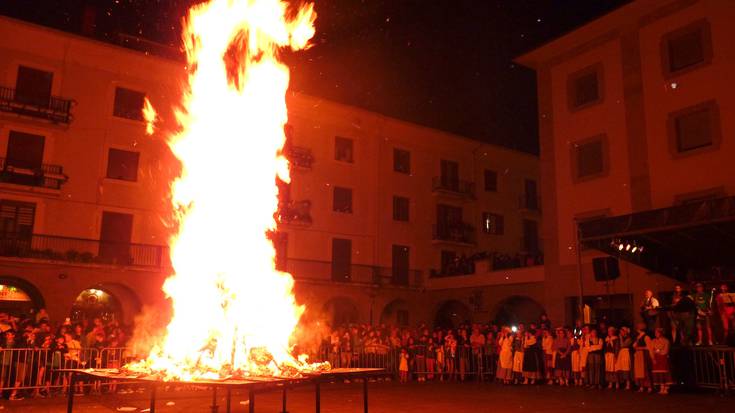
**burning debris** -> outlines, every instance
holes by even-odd
[[[303,50],[313,35],[315,14],[311,3],[292,11],[282,0],[211,0],[193,7],[184,23],[183,39],[186,49],[189,72],[181,106],[176,112],[179,131],[169,138],[169,147],[182,164],[182,174],[172,186],[174,207],[178,215],[178,233],[171,240],[171,256],[175,274],[166,281],[164,290],[172,303],[173,314],[163,337],[144,360],[125,366],[122,373],[168,380],[193,381],[260,376],[279,377],[298,377],[301,373],[329,370],[329,364],[309,364],[305,356],[293,356],[291,339],[304,309],[294,301],[292,275],[275,270],[273,245],[266,234],[276,228],[274,217],[278,204],[276,178],[289,183],[289,165],[282,153],[287,112],[285,98],[289,81],[289,69],[277,58],[281,49]],[[147,100],[144,112],[148,133],[152,133],[157,114]]]

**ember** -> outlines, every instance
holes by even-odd
[[[212,0],[191,8],[185,23],[183,37],[188,59],[189,76],[181,108],[176,112],[180,131],[169,139],[169,146],[182,164],[182,174],[172,187],[174,207],[178,214],[178,234],[170,241],[175,274],[166,281],[163,289],[172,300],[173,316],[159,345],[152,349],[147,359],[126,366],[126,371],[155,376],[163,380],[198,380],[256,376],[297,376],[303,372],[329,369],[327,364],[310,365],[304,357],[294,357],[290,340],[303,311],[296,303],[292,292],[293,280],[290,274],[277,271],[274,265],[274,248],[266,233],[276,229],[274,217],[278,205],[276,179],[289,182],[289,164],[281,153],[285,139],[283,129],[287,119],[285,97],[289,80],[289,69],[277,59],[280,48],[304,49],[315,32],[313,5],[307,4],[290,14],[286,2],[278,0]],[[151,133],[156,112],[147,104],[145,116]]]

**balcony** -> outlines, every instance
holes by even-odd
[[[309,200],[303,200],[301,201],[289,201],[280,205],[276,217],[276,221],[281,224],[299,225],[306,226],[311,225],[312,221],[310,213],[311,201]]]
[[[519,196],[519,209],[524,210],[536,212],[541,212],[541,202],[540,197],[536,196],[524,195]]]
[[[13,113],[17,115],[42,119],[56,123],[68,124],[72,121],[72,116],[70,112],[73,101],[69,99],[51,96],[46,99],[41,99],[34,97],[26,97],[19,95],[15,89],[4,87],[0,87],[0,111],[4,112]]]
[[[443,177],[434,177],[432,184],[432,192],[436,195],[444,195],[466,199],[475,199],[475,187],[473,182],[458,180],[447,179]]]
[[[285,270],[294,276],[297,281],[351,284],[376,287],[385,286],[415,288],[423,286],[422,272],[418,270],[399,270],[388,267],[383,267],[367,265],[353,264],[339,270],[345,270],[344,275],[339,277],[333,277],[334,273],[333,262],[290,258],[285,261]]]
[[[545,279],[545,269],[543,265],[534,265],[515,268],[501,269],[493,268],[492,261],[485,260],[484,262],[478,261],[475,266],[475,271],[471,273],[448,276],[438,276],[431,277],[426,280],[426,288],[429,290],[439,290],[461,288],[474,288],[495,285],[525,284],[528,283],[542,283]]]
[[[313,157],[311,149],[304,147],[292,146],[286,151],[286,155],[291,165],[299,169],[311,169],[313,161]]]
[[[472,246],[476,245],[476,229],[472,226],[462,222],[455,224],[440,224],[434,225],[433,230],[432,242],[436,244],[443,243],[456,244],[462,246]]]
[[[538,237],[527,237],[523,236],[520,240],[520,251],[530,254],[540,254],[542,242]]]
[[[39,168],[24,168],[12,165],[7,162],[5,158],[0,158],[0,182],[59,190],[63,184],[69,179],[63,172],[63,167],[59,165],[42,164]]]
[[[161,268],[170,266],[168,251],[168,247],[164,246],[113,242],[57,236],[34,234],[32,235],[5,233],[0,235],[0,256],[56,261],[80,264],[100,264],[155,268]]]

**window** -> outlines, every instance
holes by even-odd
[[[610,210],[608,209],[589,211],[577,214],[574,216],[574,220],[577,230],[587,223],[605,218],[610,216]],[[592,249],[588,245],[584,243],[579,243],[580,250],[584,251]]]
[[[409,209],[409,199],[405,197],[397,196],[393,196],[393,220],[398,221],[408,222],[410,214]]]
[[[19,66],[18,70],[16,84],[15,100],[22,103],[45,107],[48,107],[50,103],[52,83],[53,81],[53,73],[23,66]]]
[[[446,250],[441,250],[441,275],[445,275],[449,274],[450,270],[454,265],[455,261],[457,257],[456,253],[454,251]]]
[[[538,210],[539,202],[537,184],[535,180],[526,179],[524,182],[524,195],[522,205],[523,208],[526,208],[534,211]]]
[[[441,204],[437,204],[437,224],[439,232],[442,233],[445,231],[462,226],[462,219],[463,213],[462,208],[450,205]]]
[[[595,136],[572,144],[571,149],[572,168],[573,178],[575,182],[598,177],[605,175],[608,167],[607,154],[607,143],[604,135]]]
[[[504,235],[504,216],[497,214],[484,212],[482,218],[482,227],[484,232],[488,234],[497,235]]]
[[[352,163],[354,162],[353,153],[353,142],[351,139],[337,136],[335,139],[335,160],[345,162]]]
[[[351,277],[351,240],[347,239],[340,239],[336,238],[332,240],[332,280],[337,281],[350,281]]]
[[[394,151],[394,171],[406,174],[410,174],[411,170],[410,165],[410,152],[405,150],[397,149],[397,147]]]
[[[130,263],[130,247],[133,219],[133,215],[122,213],[103,211],[100,233],[100,240],[99,255],[113,263],[124,264]]]
[[[144,120],[142,111],[144,106],[145,94],[141,92],[136,91],[120,87],[117,87],[115,91],[114,106],[113,115],[117,117],[140,121]]]
[[[334,187],[333,198],[333,211],[337,212],[346,213],[352,213],[352,189],[340,187]]]
[[[6,156],[6,165],[18,168],[34,170],[40,170],[42,166],[45,139],[43,136],[13,131],[10,130]]]
[[[665,74],[670,76],[679,74],[686,71],[709,63],[712,58],[712,54],[711,37],[709,24],[706,20],[702,20],[665,35],[663,39],[661,47],[662,64]]]
[[[109,149],[108,155],[107,178],[129,181],[133,182],[137,181],[137,175],[139,159],[139,153],[135,152],[117,149]]]
[[[497,173],[494,171],[485,169],[484,174],[484,183],[485,191],[490,192],[497,192]]]
[[[602,101],[602,64],[595,64],[570,75],[568,82],[568,101],[570,109],[574,110],[589,106]]]
[[[410,250],[408,246],[398,245],[392,245],[392,284],[396,285],[409,286],[409,252]]]
[[[446,160],[441,160],[440,164],[441,176],[441,184],[442,188],[457,191],[459,190],[459,167],[457,162]]]
[[[672,151],[676,154],[686,153],[704,148],[711,148],[719,146],[720,137],[719,114],[717,105],[714,101],[710,101],[687,108],[672,114],[669,117],[669,129]]]
[[[271,232],[270,237],[273,243],[275,252],[275,258],[274,258],[276,270],[281,271],[287,271],[287,265],[288,237],[288,233],[284,232]]]
[[[525,252],[535,253],[539,251],[538,226],[537,222],[532,220],[527,220],[523,219],[523,247]]]
[[[2,234],[3,239],[14,238],[29,239],[33,232],[35,212],[35,203],[20,202],[7,200],[0,200],[0,234]]]

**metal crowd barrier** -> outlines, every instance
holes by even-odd
[[[716,389],[725,392],[735,390],[735,348],[691,348],[693,368],[694,384],[698,387]]]
[[[69,374],[60,372],[61,369],[90,368],[113,368],[120,367],[128,356],[128,350],[124,348],[90,348],[70,349],[66,352],[56,351],[50,349],[14,348],[12,349],[0,349],[0,392],[7,392],[34,390],[34,393],[43,394],[49,394],[55,391],[65,391],[69,381]],[[80,384],[80,389],[91,387],[97,389],[108,383],[85,383]]]
[[[441,355],[423,345],[413,346],[408,349],[409,358],[408,362],[409,374],[415,379],[465,380],[470,378],[480,381],[494,380],[497,365],[497,355],[493,352],[486,352],[484,348],[458,347],[453,355],[446,351]],[[367,347],[364,351],[352,352],[326,352],[320,355],[321,361],[329,361],[333,367],[378,368],[384,368],[398,376],[402,350],[383,346],[372,349]]]

